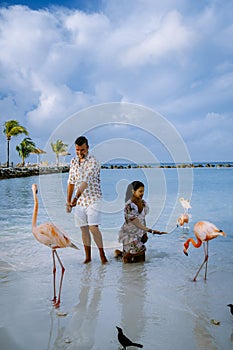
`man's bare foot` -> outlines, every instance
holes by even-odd
[[[91,262],[91,259],[90,258],[86,258],[83,263],[86,264],[87,264]]]
[[[104,264],[108,263],[108,261],[106,257],[104,256],[105,257],[101,257],[101,261],[103,265]]]

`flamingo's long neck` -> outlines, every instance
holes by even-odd
[[[37,222],[38,208],[38,199],[36,194],[33,190],[34,203],[34,207],[32,219],[32,227],[36,227]]]
[[[198,237],[197,240],[197,242],[195,242],[193,238],[189,238],[184,244],[184,245],[187,250],[191,241],[192,245],[196,248],[199,248],[202,244],[202,239],[201,241]]]

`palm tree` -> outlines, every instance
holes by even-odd
[[[25,158],[27,158],[30,154],[30,153],[34,151],[36,147],[34,142],[30,139],[32,138],[24,138],[22,142],[17,146],[16,147],[16,151],[17,151],[19,155],[22,160],[22,166],[26,165],[25,164]]]
[[[7,144],[7,167],[9,167],[9,163],[10,145],[10,141],[12,136],[16,136],[20,134],[23,134],[28,135],[28,130],[27,132],[26,128],[19,124],[20,123],[16,120],[9,120],[4,123],[4,128],[3,132],[6,134]]]
[[[59,165],[59,156],[64,155],[67,153],[68,155],[68,149],[67,151],[68,145],[69,144],[64,144],[63,141],[58,139],[54,144],[52,142],[51,145],[53,151],[56,155],[56,164]]]

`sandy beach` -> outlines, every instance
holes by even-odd
[[[36,349],[119,349],[117,338],[116,325],[121,326],[129,337],[144,345],[145,349],[157,348],[162,349],[231,349],[233,338],[233,320],[226,306],[232,299],[232,271],[216,271],[216,265],[212,262],[209,267],[209,277],[207,282],[203,282],[203,276],[195,283],[191,281],[195,266],[189,269],[180,262],[176,262],[179,249],[176,245],[177,254],[171,256],[166,250],[167,237],[162,243],[159,250],[153,247],[154,241],[148,249],[147,263],[124,265],[113,258],[113,250],[106,250],[110,261],[108,265],[101,265],[96,253],[91,264],[87,265],[82,264],[82,250],[78,254],[74,251],[66,250],[60,254],[67,269],[62,294],[62,301],[60,309],[54,309],[50,300],[52,296],[52,280],[50,252],[39,247],[32,245],[37,258],[32,269],[25,270],[25,266],[21,266],[21,271],[14,271],[13,267],[7,266],[1,268],[1,324],[0,333],[2,350],[15,349],[27,350],[32,348]],[[219,321],[219,326],[211,323],[212,319]],[[22,265],[27,263],[22,260]]]

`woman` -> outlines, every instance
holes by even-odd
[[[123,245],[123,253],[119,250],[115,250],[115,257],[122,256],[123,262],[145,261],[145,253],[146,249],[145,244],[148,239],[147,232],[155,234],[163,234],[167,232],[161,232],[147,227],[145,217],[149,213],[149,208],[147,204],[143,198],[144,192],[144,184],[139,181],[134,181],[130,184],[129,184],[126,192],[125,201],[126,202],[124,210],[125,221],[121,228],[119,232],[119,240]]]

